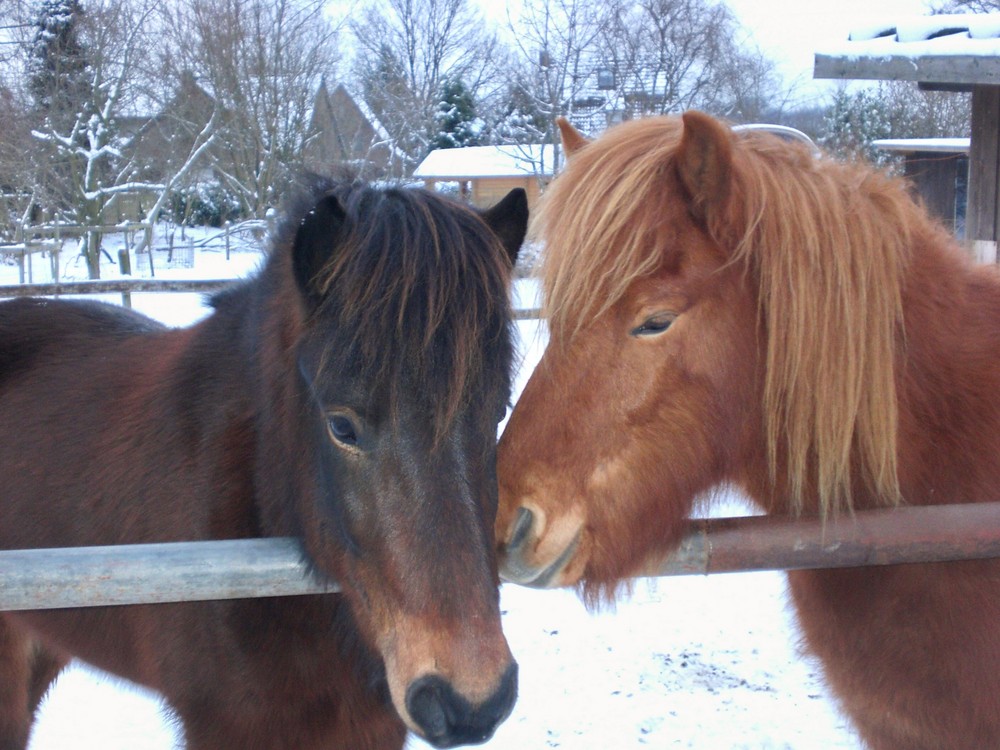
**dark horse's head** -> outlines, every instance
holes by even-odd
[[[523,190],[517,190],[484,214],[422,190],[374,188],[347,183],[321,185],[310,193],[308,205],[289,213],[287,230],[266,271],[299,300],[294,314],[275,315],[268,341],[279,341],[261,371],[288,371],[271,382],[270,433],[260,447],[270,468],[259,484],[289,475],[288,466],[301,467],[293,486],[275,487],[270,528],[300,535],[313,568],[340,583],[364,639],[384,662],[392,701],[406,725],[439,747],[485,741],[511,710],[516,694],[516,667],[501,631],[492,529],[497,508],[496,431],[509,399],[512,352],[509,288],[512,267],[525,232],[528,211]]]

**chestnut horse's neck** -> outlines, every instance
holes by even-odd
[[[993,266],[975,266],[942,230],[929,225],[915,232],[912,258],[902,286],[903,326],[897,350],[895,374],[898,416],[897,473],[902,503],[920,505],[995,500],[995,488],[1000,482],[1000,416],[1000,272]],[[770,512],[795,515],[800,509],[790,492],[776,487],[766,474],[763,450],[749,476],[740,479],[750,494]],[[862,509],[884,505],[884,500],[856,476],[852,485],[853,508]],[[800,511],[809,514],[821,513],[818,501],[807,486]]]
[[[897,374],[899,394],[899,478],[904,501],[913,504],[949,503],[993,500],[1000,480],[1000,398],[1000,277],[995,266],[976,266],[938,229],[934,235],[918,237],[912,264],[904,289],[905,338]]]

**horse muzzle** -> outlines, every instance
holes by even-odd
[[[553,588],[575,584],[578,576],[568,575],[568,569],[579,551],[583,525],[576,525],[560,534],[554,534],[555,539],[543,540],[543,523],[536,523],[536,514],[528,508],[521,507],[510,530],[507,541],[500,551],[499,569],[501,578],[505,581],[534,588]],[[554,548],[554,554],[544,555],[542,550]]]
[[[517,697],[517,664],[512,662],[503,675],[496,692],[485,700],[475,705],[456,692],[449,682],[437,675],[428,675],[415,680],[408,688],[406,694],[406,707],[411,719],[417,726],[424,739],[437,748],[447,748],[470,744],[480,744],[490,739],[498,726],[510,715]]]

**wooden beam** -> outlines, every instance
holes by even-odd
[[[972,94],[972,131],[970,149],[968,204],[966,216],[966,236],[972,245],[973,251],[979,260],[996,262],[997,257],[996,248],[1000,227],[1000,86],[974,86]]]
[[[893,55],[867,56],[863,54],[816,54],[814,60],[814,78],[917,81],[932,84],[943,84],[1000,86],[1000,58],[977,55],[929,55],[925,56]]]
[[[174,293],[215,293],[238,283],[236,279],[179,280],[135,279],[108,279],[103,280],[64,282],[56,283],[7,285],[0,286],[0,298],[36,296],[87,295],[119,293],[169,292]]]

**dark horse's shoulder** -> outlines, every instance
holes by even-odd
[[[163,325],[137,312],[118,306],[91,301],[73,300],[56,300],[37,298],[22,298],[0,303],[0,381],[17,370],[29,365],[35,356],[44,351],[69,345],[86,345],[90,340],[94,343],[133,336],[159,332],[165,329]]]
[[[86,300],[56,300],[40,298],[22,298],[0,303],[0,340],[13,336],[22,337],[27,330],[46,338],[67,334],[78,335],[82,334],[119,336],[149,333],[164,330],[164,326],[142,314],[120,306]]]

